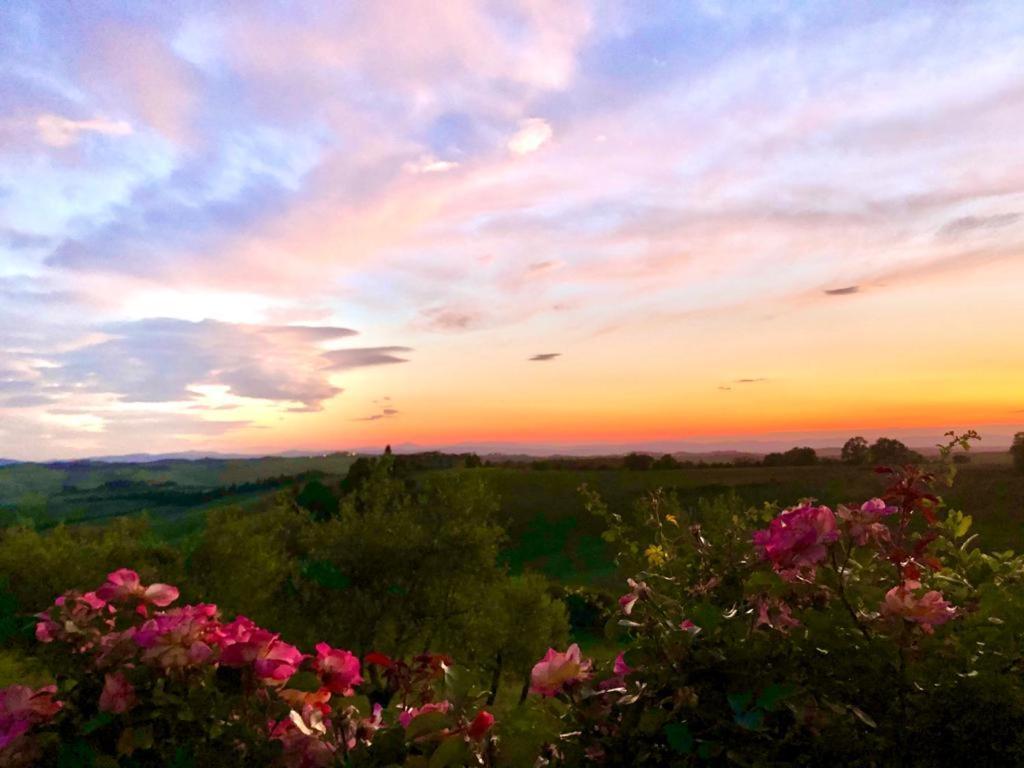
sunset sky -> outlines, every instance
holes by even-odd
[[[787,441],[837,445],[837,436],[897,434],[926,445],[946,429],[976,427],[994,449],[1024,425],[1024,3],[577,2],[573,0],[273,3],[18,2],[0,4],[0,457],[35,459],[196,449],[241,452],[344,449],[393,443],[566,445]]]

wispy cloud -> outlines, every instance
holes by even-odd
[[[561,356],[562,353],[539,353],[530,357],[528,361],[533,361],[544,362],[551,361]]]
[[[547,121],[541,118],[529,118],[521,121],[518,129],[509,140],[507,145],[509,150],[516,155],[526,155],[535,152],[551,140],[553,133],[553,129]]]
[[[109,136],[125,136],[131,134],[133,129],[130,123],[122,120],[112,120],[105,118],[96,118],[84,120],[73,120],[55,115],[46,114],[38,117],[36,123],[40,140],[51,147],[64,147],[76,144],[82,134],[95,134]]]
[[[860,286],[854,285],[845,287],[833,289],[828,289],[824,290],[824,294],[832,296],[843,296],[855,294],[860,291]]]

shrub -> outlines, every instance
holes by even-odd
[[[644,527],[636,529],[589,495],[589,508],[607,519],[610,539],[620,544],[619,563],[634,573],[609,629],[626,647],[609,670],[597,670],[576,649],[549,652],[534,669],[535,693],[561,716],[563,737],[546,748],[554,765],[619,764],[627,754],[633,766],[693,765],[705,762],[744,765],[937,765],[956,755],[991,765],[1024,764],[1022,654],[1024,631],[1024,559],[1009,553],[987,553],[974,546],[969,515],[945,509],[933,489],[942,476],[907,467],[880,470],[890,481],[881,497],[834,511],[807,499],[788,509],[748,509],[720,502],[686,513],[670,494],[651,494]],[[966,437],[942,448],[947,461],[953,447]]]
[[[144,585],[136,572],[121,568],[94,592],[65,592],[50,609],[38,615],[36,638],[50,651],[45,657],[57,683],[33,689],[19,684],[0,690],[0,766],[24,766],[40,764],[153,766],[186,765],[378,766],[421,761],[434,767],[482,761],[488,752],[493,715],[475,706],[482,695],[451,682],[451,660],[424,653],[407,662],[372,653],[362,662],[350,652],[321,643],[308,655],[242,616],[226,622],[211,603],[170,607],[178,598],[177,588],[163,584]]]

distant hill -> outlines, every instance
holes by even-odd
[[[19,463],[19,462],[15,460],[11,460],[0,458],[0,466],[4,466],[11,465]]]

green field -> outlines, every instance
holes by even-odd
[[[436,472],[479,472],[501,500],[501,522],[508,534],[502,555],[512,571],[536,570],[563,584],[616,589],[619,582],[608,550],[601,538],[601,521],[586,513],[578,488],[584,483],[598,492],[613,511],[627,513],[639,496],[660,487],[675,493],[684,507],[725,494],[734,494],[751,506],[773,501],[786,506],[808,496],[830,505],[860,501],[880,492],[884,481],[868,469],[835,464],[802,467],[724,467],[637,471],[623,470],[538,470],[524,466],[442,470]],[[201,530],[207,510],[225,505],[257,510],[259,501],[273,494],[298,491],[310,476],[336,488],[354,459],[343,453],[323,457],[185,461],[177,460],[138,464],[68,463],[48,465],[24,464],[0,468],[0,513],[7,524],[22,518],[43,529],[59,523],[98,523],[120,516],[147,514],[157,535],[176,543]],[[1020,549],[1024,539],[1024,474],[1015,472],[1006,454],[974,453],[971,463],[961,467],[955,486],[944,494],[949,505],[973,515],[976,530],[990,547]]]

